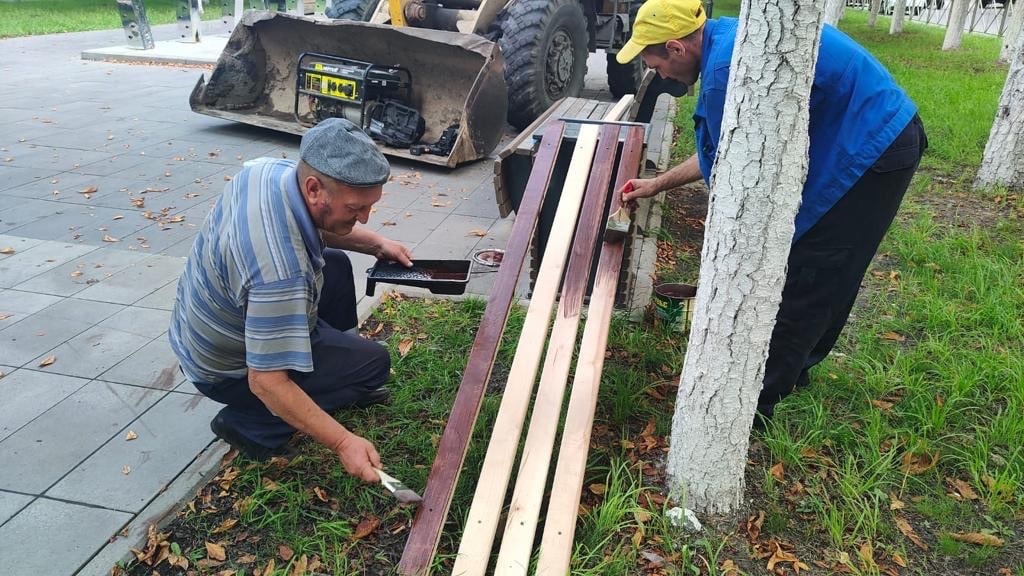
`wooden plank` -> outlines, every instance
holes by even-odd
[[[503,258],[469,356],[461,384],[437,451],[420,505],[415,516],[398,569],[401,574],[408,576],[428,573],[461,469],[504,328],[507,322],[518,281],[536,225],[561,142],[564,124],[556,121],[547,128],[507,244]]]
[[[549,499],[536,574],[540,576],[564,576],[569,573],[577,517],[605,354],[624,247],[623,238],[603,242],[575,372],[552,488]],[[637,177],[643,150],[643,128],[631,126],[627,133],[613,191],[618,190],[630,179]],[[612,214],[621,206],[621,195],[613,194],[607,213]]]
[[[492,429],[498,432],[491,437],[452,574],[468,575],[485,573],[523,423],[533,389],[551,317],[587,183],[587,177],[598,143],[599,129],[598,125],[589,125],[577,140],[559,201],[544,257],[538,275],[497,416]]]
[[[583,210],[580,216],[557,315],[552,330],[521,459],[515,488],[495,569],[495,575],[525,575],[528,568],[562,406],[563,396],[577,338],[577,333],[599,228],[603,221],[604,209],[618,146],[619,126],[605,125],[600,128],[600,139],[588,182]],[[580,140],[596,125],[586,124],[580,128]]]

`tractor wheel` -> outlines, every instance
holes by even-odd
[[[335,0],[330,8],[325,10],[325,16],[334,19],[342,20],[369,21],[372,16],[377,4],[377,0]]]
[[[618,99],[627,94],[635,94],[641,80],[643,70],[641,58],[636,58],[632,61],[626,64],[618,64],[615,54],[607,54],[607,73],[609,90],[614,97]]]
[[[508,121],[518,129],[523,129],[560,98],[580,95],[587,69],[588,39],[587,21],[578,0],[514,0],[506,9],[501,21],[502,33],[499,43],[505,62],[505,74],[509,94]]]

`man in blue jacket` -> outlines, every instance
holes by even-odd
[[[794,388],[809,385],[808,370],[828,356],[848,318],[865,271],[895,215],[928,142],[914,103],[873,56],[836,28],[826,25],[823,29],[810,99],[809,144],[809,169],[795,223],[795,232],[788,263],[787,277],[770,345],[756,425],[773,416],[774,406]],[[738,22],[728,17],[708,21],[700,0],[647,0],[639,10],[630,39],[617,56],[622,64],[638,56],[662,76],[691,86],[701,79],[694,119],[697,152],[657,178],[632,180],[620,190],[625,201],[652,196],[702,178],[709,183],[718,147],[727,85]]]

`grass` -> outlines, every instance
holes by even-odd
[[[770,557],[789,555],[805,564],[802,574],[1024,575],[1024,242],[1024,198],[1004,191],[975,192],[968,188],[982,151],[1005,70],[994,64],[995,41],[967,36],[961,53],[940,55],[941,32],[909,23],[907,35],[896,38],[866,28],[864,15],[850,9],[842,27],[877,53],[919,104],[933,144],[869,275],[853,316],[833,355],[811,373],[814,385],[782,403],[768,432],[754,437],[747,472],[747,508],[731,518],[707,519],[702,534],[683,533],[667,519],[662,468],[685,338],[614,318],[590,453],[571,571],[575,575],[709,575],[764,574]],[[365,486],[342,473],[333,455],[309,442],[300,442],[300,457],[263,464],[231,461],[166,530],[170,549],[202,574],[234,569],[247,575],[274,562],[273,574],[289,574],[304,562],[332,574],[389,574],[401,552],[411,514],[379,489]],[[414,488],[422,487],[462,371],[483,303],[388,299],[366,325],[392,349],[396,395],[393,405],[340,415],[344,423],[375,441],[389,470]],[[437,574],[450,568],[499,396],[487,394],[436,563]],[[524,311],[515,309],[494,373],[507,372]],[[678,154],[688,153],[690,99],[680,100]],[[226,546],[227,561],[211,564],[206,541]],[[969,533],[1000,540],[1003,545],[979,545],[961,541]],[[132,574],[150,574],[151,567],[133,565]],[[793,561],[776,565],[785,574],[793,573]],[[667,227],[659,232],[660,241],[672,243]],[[401,342],[413,342],[405,357],[399,351]],[[163,565],[160,574],[185,573]],[[715,13],[726,13],[730,5],[719,2]]]
[[[2,0],[0,4],[0,38],[95,30],[117,29],[122,26],[116,3],[111,0]],[[166,24],[178,21],[176,14],[178,2],[174,0],[143,0],[150,25]],[[206,5],[203,20],[214,20],[220,18],[220,5]]]

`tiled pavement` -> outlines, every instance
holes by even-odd
[[[225,447],[210,434],[207,423],[219,406],[199,395],[181,376],[165,335],[178,278],[198,226],[226,181],[245,160],[263,155],[297,157],[298,138],[192,114],[186,99],[201,70],[197,68],[119,64],[80,60],[82,49],[121,44],[121,30],[0,40],[0,304],[0,565],[6,575],[106,574],[145,533],[146,527],[214,468]],[[399,162],[369,225],[409,245],[420,258],[467,258],[476,247],[502,247],[512,222],[497,218],[489,160],[450,171]],[[486,294],[493,273],[475,277],[469,291]],[[174,26],[153,29],[158,39],[176,37]],[[366,270],[372,258],[355,257],[355,270]],[[365,274],[357,273],[357,290],[361,292]]]

